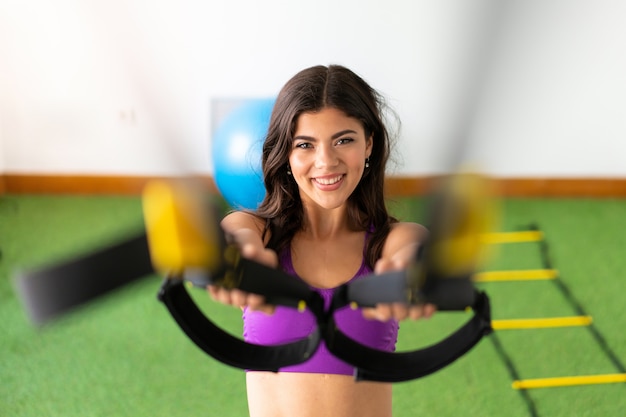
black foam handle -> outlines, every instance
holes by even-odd
[[[82,257],[40,269],[18,273],[16,277],[15,285],[30,318],[35,324],[43,324],[82,304],[135,280],[154,273],[149,252],[146,233],[138,235]]]
[[[236,265],[226,269],[225,273],[230,278],[212,277],[204,271],[187,271],[184,279],[199,287],[205,287],[212,284],[223,285],[228,281],[227,285],[248,292],[264,296],[268,304],[280,305],[297,308],[301,306],[302,300],[308,304],[312,301],[311,297],[312,291],[310,287],[301,280],[278,269],[269,267],[252,260],[240,257]]]
[[[297,307],[300,301],[311,299],[312,290],[308,285],[298,278],[290,275],[280,270],[266,266],[257,262],[248,259],[242,258],[238,265],[238,272],[241,278],[239,282],[238,288],[245,291],[258,294],[265,296],[267,302],[271,304],[277,304]]]
[[[363,307],[373,307],[378,303],[391,303],[400,302],[409,303],[411,298],[410,295],[410,290],[407,285],[407,280],[406,271],[402,270],[376,275],[374,274],[363,277],[348,284],[346,293],[347,299],[347,303],[354,302]]]
[[[469,276],[465,277],[457,277],[441,278],[433,281],[420,290],[420,296],[425,302],[435,304],[439,311],[455,311],[464,310],[475,305],[478,292],[474,286]]]
[[[347,285],[346,298],[345,303],[355,302],[362,307],[373,307],[378,303],[391,303],[398,302],[410,304],[425,303],[435,304],[439,310],[455,311],[463,310],[474,305],[476,297],[476,290],[469,276],[465,276],[450,278],[442,278],[428,277],[422,288],[416,288],[417,284],[411,284],[407,270],[402,270],[376,275],[370,275],[354,281]]]

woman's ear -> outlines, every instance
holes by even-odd
[[[365,153],[366,158],[369,158],[371,155],[373,147],[373,135],[372,133],[366,141],[366,155]]]

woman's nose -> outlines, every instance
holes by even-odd
[[[316,159],[315,164],[317,168],[322,168],[336,166],[338,163],[338,157],[335,150],[332,146],[319,146],[316,153]]]

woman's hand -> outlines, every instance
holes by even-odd
[[[392,303],[388,304],[377,304],[375,308],[363,308],[363,316],[369,319],[373,319],[381,321],[387,321],[393,319],[400,321],[408,318],[414,320],[422,318],[428,319],[436,312],[436,308],[433,304],[413,305],[409,305],[402,303]]]
[[[375,274],[406,269],[413,260],[421,242],[424,240],[427,233],[425,229],[418,225],[410,223],[402,223],[396,225],[388,237],[386,245],[386,250],[376,264],[374,270]],[[387,321],[391,319],[399,320],[410,319],[416,320],[422,318],[430,318],[436,311],[436,306],[432,304],[411,305],[404,303],[378,303],[375,308],[363,308],[363,314],[365,318],[383,321]]]
[[[436,312],[436,306],[432,304],[411,305],[404,303],[378,303],[375,308],[363,308],[363,316],[369,319],[374,319],[382,321],[387,321],[391,319],[400,320],[408,319],[416,320],[422,318],[428,319]],[[409,265],[403,263],[395,262],[391,259],[382,259],[377,262],[375,269],[376,274],[396,270],[400,270],[405,268]]]
[[[259,234],[254,229],[244,228],[239,228],[227,234],[227,243],[233,245],[237,246],[242,256],[273,268],[278,267],[278,257],[275,251],[265,248]],[[229,289],[215,285],[208,285],[207,290],[212,299],[221,303],[242,308],[247,307],[251,310],[261,311],[271,315],[275,311],[275,306],[266,304],[263,296],[256,294],[250,293],[237,289]]]

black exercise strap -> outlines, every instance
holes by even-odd
[[[223,330],[204,315],[191,298],[186,289],[183,280],[176,278],[168,278],[163,282],[157,298],[164,303],[175,320],[188,337],[200,348],[209,355],[225,364],[242,369],[277,372],[280,368],[301,363],[309,359],[317,349],[321,339],[321,332],[318,326],[306,337],[290,343],[268,346],[249,343]],[[218,282],[262,295],[273,304],[299,308],[308,307],[317,317],[322,314],[323,300],[317,293],[310,291],[307,285],[280,271],[240,257],[236,263],[235,267],[227,272],[228,277],[224,280],[196,276],[190,282],[201,287]]]
[[[491,332],[490,306],[486,294],[477,292],[468,277],[435,280],[429,291],[420,291],[418,298],[437,304],[443,310],[462,310],[471,305],[475,315],[463,326],[444,340],[430,347],[415,351],[395,353],[381,351],[367,347],[351,339],[338,328],[334,320],[334,311],[352,302],[356,302],[363,306],[372,306],[379,302],[393,302],[405,300],[405,294],[410,294],[406,271],[398,271],[383,275],[371,275],[337,288],[330,311],[324,312],[322,298],[302,282],[278,270],[241,258],[236,266],[235,281],[230,281],[227,285],[264,295],[269,302],[295,307],[303,301],[316,317],[319,326],[307,337],[289,344],[270,346],[252,344],[235,337],[219,328],[200,311],[187,292],[181,280],[169,279],[164,282],[159,295],[176,321],[193,342],[209,355],[226,364],[243,369],[277,371],[283,367],[304,362],[314,353],[322,337],[332,354],[354,366],[356,379],[386,382],[398,382],[419,378],[434,372],[448,365],[474,347],[483,336]],[[196,285],[202,286],[214,281],[205,279],[196,280]]]
[[[426,272],[427,265],[419,260],[424,253],[419,253],[415,261],[405,270],[366,276],[341,287],[335,292],[331,307],[332,311],[353,303],[363,307],[374,307],[379,303],[431,303],[437,306],[439,311],[463,311],[470,307],[474,310],[474,315],[465,325],[439,343],[420,350],[396,353],[386,352],[367,347],[350,338],[337,327],[332,314],[329,315],[324,338],[330,352],[339,358],[355,366],[355,376],[357,380],[368,380],[384,382],[397,382],[420,378],[436,371],[450,364],[468,351],[479,342],[481,338],[492,331],[489,300],[486,294],[478,292],[471,281],[471,274],[444,278],[431,271]]]
[[[454,311],[463,310],[475,304],[476,291],[469,275],[463,275],[456,277],[438,277],[429,272],[429,278],[422,284],[417,283],[415,278],[420,272],[413,269],[414,265],[405,270],[396,271],[380,274],[373,274],[366,276],[347,284],[345,293],[335,297],[335,309],[354,302],[361,307],[374,307],[379,303],[405,303],[410,304],[431,303],[437,306],[439,311]]]
[[[489,300],[485,292],[475,292],[474,315],[468,322],[455,332],[443,340],[426,348],[414,351],[393,353],[382,351],[365,346],[353,340],[340,330],[331,315],[324,338],[330,352],[339,358],[355,366],[355,379],[384,382],[400,382],[419,378],[437,371],[450,364],[473,348],[483,337],[492,332]],[[347,289],[343,291],[338,291],[335,295],[338,301],[346,297]],[[344,304],[344,301],[339,301],[338,305]]]
[[[35,270],[22,271],[16,275],[15,285],[31,321],[39,325],[44,324],[89,301],[148,275],[155,274],[151,261],[147,238],[144,232],[88,254],[82,257]]]
[[[164,303],[175,320],[188,337],[207,354],[225,364],[242,369],[277,372],[280,368],[304,362],[316,351],[321,338],[319,329],[316,327],[314,331],[305,338],[291,343],[271,346],[252,344],[244,341],[223,330],[203,314],[193,301],[187,291],[184,282],[179,279],[166,279],[161,287],[158,298]]]

